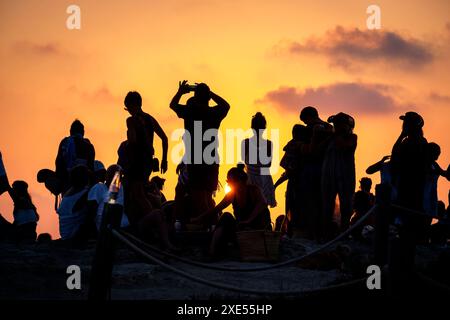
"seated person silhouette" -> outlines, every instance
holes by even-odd
[[[209,210],[193,220],[194,223],[213,224],[218,220],[216,227],[214,231],[210,248],[210,254],[214,256],[218,248],[229,240],[233,239],[237,230],[263,230],[265,229],[272,230],[269,209],[260,188],[254,185],[248,184],[248,177],[244,170],[245,167],[242,163],[237,166],[229,170],[227,174],[227,182],[231,188],[231,191],[227,193],[221,202],[215,207]],[[221,214],[230,204],[233,208],[233,215],[226,213]]]
[[[71,187],[64,193],[59,207],[57,211],[59,218],[59,229],[61,240],[68,241],[71,243],[78,243],[78,239],[82,242],[86,241],[89,236],[88,233],[93,228],[87,228],[89,224],[93,227],[94,225],[94,221],[88,221],[88,208],[87,203],[89,188],[89,169],[84,165],[78,165],[70,170],[70,183]]]
[[[34,242],[37,236],[36,231],[37,224],[39,217],[37,210],[28,191],[28,184],[24,181],[13,181],[12,187],[9,187],[8,191],[10,196],[13,201],[14,205],[13,215],[14,219],[13,223],[10,223],[0,215],[0,238],[4,240],[15,242]]]

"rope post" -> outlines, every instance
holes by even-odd
[[[390,215],[389,215],[391,200],[391,186],[387,184],[378,184],[376,187],[376,206],[377,204],[375,215],[375,246],[374,251],[375,257],[375,262],[378,266],[382,267],[387,263],[388,251],[389,225]]]
[[[108,299],[109,289],[111,285],[111,280],[113,265],[114,254],[116,245],[115,240],[111,232],[112,229],[119,229],[123,210],[123,205],[106,203],[104,208],[102,221],[91,271],[91,275],[88,298],[90,300],[95,300],[99,301]]]

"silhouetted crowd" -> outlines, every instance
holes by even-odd
[[[77,119],[72,123],[69,136],[60,141],[54,170],[46,169],[38,171],[37,178],[55,197],[55,208],[59,218],[60,243],[81,247],[97,237],[105,207],[111,195],[110,188],[119,174],[121,183],[115,200],[123,209],[120,226],[150,242],[157,240],[165,250],[179,250],[172,244],[173,234],[201,230],[211,234],[209,252],[213,257],[228,243],[235,241],[236,232],[247,230],[267,230],[280,231],[287,237],[301,237],[322,242],[330,240],[353,225],[375,205],[375,196],[371,193],[372,181],[367,177],[360,179],[360,189],[356,192],[355,154],[357,143],[354,118],[342,111],[322,121],[316,108],[309,106],[303,108],[300,113],[301,124],[296,124],[292,130],[292,138],[283,149],[284,153],[280,163],[284,171],[280,178],[274,183],[270,174],[274,144],[263,136],[268,124],[263,114],[258,111],[251,120],[252,136],[241,142],[242,162],[228,171],[226,183],[230,189],[217,205],[213,198],[219,187],[218,129],[230,110],[230,105],[203,83],[192,85],[182,81],[169,106],[184,123],[185,156],[175,169],[178,176],[174,200],[167,200],[163,193],[165,179],[153,174],[159,172],[163,174],[168,170],[168,139],[163,129],[155,118],[143,111],[141,95],[137,92],[129,92],[124,99],[125,110],[131,115],[126,119],[127,139],[118,146],[118,162],[106,168],[95,156],[95,148],[85,136],[83,124]],[[442,201],[438,201],[438,180],[441,176],[449,180],[449,168],[443,170],[437,162],[441,151],[438,144],[427,141],[423,134],[424,119],[416,112],[408,112],[401,116],[402,130],[389,155],[367,168],[367,175],[380,172],[381,184],[389,186],[393,203],[425,214],[416,216],[395,213],[391,221],[410,242],[446,244],[450,234],[450,213]],[[43,233],[37,238],[36,229],[39,216],[30,196],[27,183],[23,181],[14,181],[10,186],[3,163],[0,160],[0,193],[8,191],[14,203],[14,221],[10,223],[0,216],[0,239],[10,241],[50,241],[49,235]],[[285,214],[278,217],[273,228],[269,208],[276,208],[275,190],[286,181]],[[353,230],[352,237],[359,240],[367,239],[373,231],[374,219],[370,218]],[[155,134],[162,141],[161,161],[155,156],[154,145]],[[208,132],[212,132],[209,141],[193,139],[196,135],[202,137]],[[184,105],[180,103],[183,95],[194,92]],[[214,161],[203,158],[204,153],[209,153]],[[225,210],[231,205],[231,213]]]

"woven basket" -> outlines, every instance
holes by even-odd
[[[281,233],[263,230],[257,230],[253,231],[242,231],[236,233],[237,239],[239,246],[241,260],[247,262],[278,261],[279,256],[279,248]]]

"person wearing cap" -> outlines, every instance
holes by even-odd
[[[401,134],[393,146],[391,160],[393,173],[397,180],[397,187],[398,193],[397,202],[403,206],[420,211],[424,210],[423,204],[424,188],[426,174],[429,167],[430,161],[427,152],[427,141],[423,133],[424,120],[420,115],[415,112],[407,112],[399,118],[403,121]]]
[[[353,133],[355,123],[353,117],[341,112],[328,118],[328,122],[334,124],[334,131],[326,152],[322,170],[323,215],[325,231],[325,238],[333,237],[333,217],[335,206],[336,196],[339,196],[340,220],[340,225],[341,231],[345,231],[349,226],[351,216],[353,211],[352,206],[353,197],[356,183],[355,162],[355,153],[357,145],[357,135]]]
[[[403,121],[402,130],[392,149],[391,158],[392,173],[397,185],[397,197],[396,204],[417,211],[424,212],[424,190],[427,171],[432,166],[427,153],[427,142],[423,132],[424,121],[422,117],[415,112],[407,112],[399,118]],[[402,248],[398,251],[403,255],[399,259],[402,263],[402,271],[406,273],[414,267],[415,245],[425,238],[425,234],[427,221],[427,217],[402,214],[398,211],[396,220],[399,221],[399,246]]]

